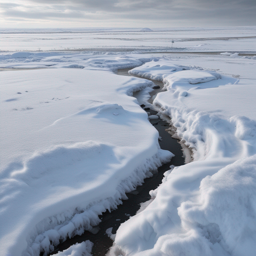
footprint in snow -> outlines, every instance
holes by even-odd
[[[8,102],[17,101],[17,98],[13,98],[5,100],[5,102]]]

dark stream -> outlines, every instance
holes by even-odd
[[[138,211],[140,207],[140,204],[150,199],[149,191],[157,188],[162,181],[164,172],[170,169],[170,165],[180,166],[184,164],[184,158],[181,146],[177,140],[171,137],[171,135],[165,130],[170,127],[167,122],[160,119],[157,120],[150,120],[151,124],[157,129],[162,139],[159,143],[162,149],[168,150],[175,154],[171,161],[158,168],[158,172],[156,173],[150,178],[145,179],[143,185],[136,188],[137,189],[127,194],[128,200],[124,200],[122,205],[119,205],[117,209],[110,212],[107,211],[100,216],[101,222],[97,227],[99,231],[95,234],[85,231],[83,235],[79,236],[78,235],[70,239],[68,239],[56,246],[54,251],[49,254],[50,255],[57,253],[58,251],[62,251],[74,244],[89,240],[94,243],[92,254],[96,256],[105,256],[113,243],[106,233],[106,230],[111,227],[113,228],[112,233],[115,234],[120,224],[126,221]],[[157,94],[163,86],[162,82],[157,81],[153,81],[156,85],[161,87],[160,89],[156,89],[151,93],[151,97]],[[128,75],[128,69],[117,70],[117,75]],[[146,111],[152,115],[158,112],[146,108]]]

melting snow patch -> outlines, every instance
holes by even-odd
[[[112,229],[114,228],[111,227],[107,229],[106,232],[106,233],[110,239],[111,238],[113,241],[115,238],[115,236],[116,235],[112,234]]]
[[[89,256],[93,255],[91,253],[93,245],[93,243],[88,240],[79,244],[78,243],[74,245],[73,245],[69,248],[68,249],[53,255],[54,256]]]

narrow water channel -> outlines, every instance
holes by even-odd
[[[123,201],[123,204],[117,207],[119,208],[110,212],[107,211],[100,216],[101,222],[97,227],[98,232],[95,235],[87,231],[82,235],[74,237],[66,240],[58,245],[50,255],[57,253],[58,251],[62,251],[74,244],[89,240],[94,243],[92,254],[96,256],[105,256],[113,243],[106,233],[107,229],[113,227],[112,233],[115,234],[120,224],[126,221],[138,211],[140,207],[140,204],[150,199],[149,191],[157,188],[162,181],[164,172],[170,169],[170,165],[179,166],[185,164],[182,148],[178,141],[172,137],[166,130],[170,125],[164,120],[159,119],[157,120],[150,120],[151,124],[157,129],[161,138],[159,142],[161,148],[170,151],[175,154],[175,157],[169,162],[158,168],[158,172],[156,173],[150,178],[145,179],[143,185],[138,187],[133,191],[127,194],[128,199]],[[155,95],[163,89],[163,83],[158,81],[153,81],[155,85],[160,87],[159,89],[155,89],[151,94],[150,102]],[[117,70],[117,75],[128,75],[128,69]],[[156,111],[146,108],[145,110],[151,115],[158,113]]]

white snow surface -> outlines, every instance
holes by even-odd
[[[147,207],[121,225],[117,231],[115,241],[115,245],[111,250],[110,255],[119,255],[121,250],[123,255],[157,256],[161,255],[206,256],[254,256],[256,249],[256,226],[255,222],[256,214],[256,114],[255,106],[256,90],[255,60],[240,57],[236,56],[234,61],[228,55],[217,57],[194,57],[177,60],[161,60],[160,65],[156,62],[147,63],[130,71],[138,76],[160,77],[164,83],[166,91],[159,93],[153,103],[161,113],[170,116],[173,124],[177,129],[177,134],[193,151],[193,162],[166,172],[162,183],[155,191],[151,191],[151,201]],[[173,70],[173,67],[181,63],[187,66],[189,70]],[[171,74],[167,75],[168,65]]]
[[[148,62],[143,65],[130,70],[129,74],[153,80],[162,81],[167,76],[175,72],[183,70],[189,69],[188,67],[176,65],[175,64],[170,62],[171,61],[166,62],[168,61],[162,59],[154,61]]]
[[[50,251],[62,239],[83,233],[84,229],[89,230],[100,222],[98,215],[104,211],[113,209],[126,197],[125,192],[132,190],[164,162],[169,160],[172,156],[171,152],[160,150],[158,143],[158,133],[148,121],[147,113],[140,108],[136,99],[132,96],[132,92],[152,86],[152,82],[138,78],[118,76],[109,71],[62,68],[64,69],[44,69],[0,72],[1,86],[1,164],[0,177],[1,187],[0,216],[1,224],[0,234],[1,254],[6,255],[39,255],[40,250]]]
[[[155,29],[151,32],[149,28],[125,29],[62,29],[50,29],[46,30],[40,29],[35,30],[31,29],[18,30],[10,29],[0,29],[1,41],[0,51],[7,52],[38,51],[88,51],[95,52],[100,51],[122,52],[129,50],[142,52],[143,51],[191,51],[200,52],[219,51],[223,52],[238,51],[255,51],[255,36],[256,26],[246,27],[232,27],[228,27],[194,28],[189,27],[165,29]],[[173,40],[176,42],[172,45]]]
[[[112,252],[121,255],[245,256],[255,255],[256,219],[255,179],[256,163],[256,109],[255,104],[256,56],[238,56],[241,51],[255,52],[255,27],[238,28],[188,28],[146,33],[138,31],[103,31],[67,33],[33,33],[9,31],[1,31],[0,78],[1,151],[0,156],[0,249],[3,256],[38,255],[40,250],[49,251],[63,239],[93,228],[100,221],[98,215],[107,209],[114,209],[125,196],[125,192],[131,190],[160,165],[173,155],[159,149],[157,131],[149,124],[147,114],[137,104],[145,103],[152,86],[151,82],[138,78],[117,76],[112,72],[120,68],[132,68],[142,65],[130,71],[133,75],[165,82],[164,90],[154,99],[154,106],[163,114],[170,116],[179,136],[193,152],[193,162],[166,172],[162,183],[155,191],[151,191],[151,201],[145,203],[140,212],[122,225],[117,232]],[[206,52],[217,51],[216,55],[162,54],[150,54],[149,51],[161,51],[165,50],[176,51]],[[148,54],[139,55],[139,51],[125,52],[127,48],[135,50],[148,50]],[[132,97],[133,91],[137,94],[139,101]],[[175,48],[169,46],[174,38]]]
[[[56,254],[53,255],[55,256],[90,256],[92,255],[91,252],[93,244],[93,243],[88,240],[79,244],[78,243],[63,251]]]

